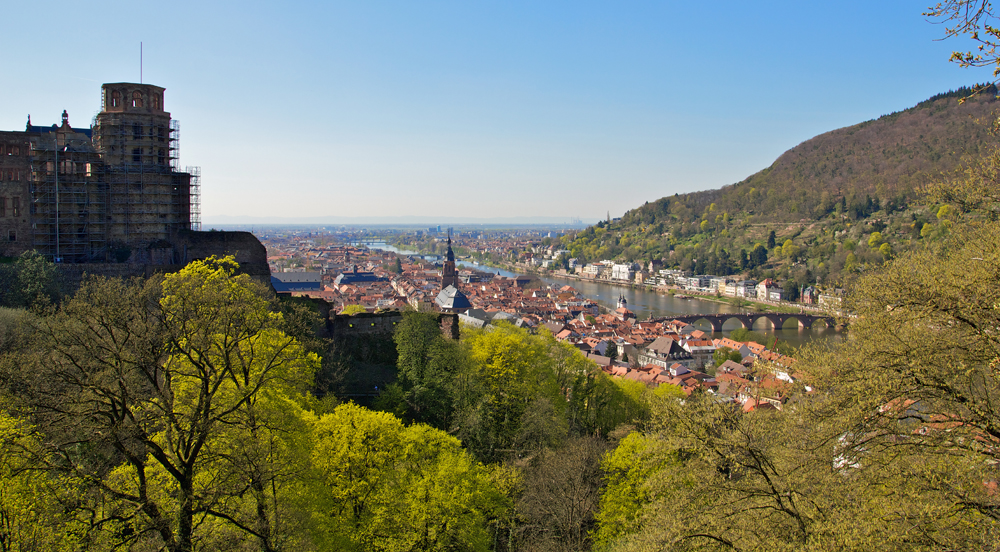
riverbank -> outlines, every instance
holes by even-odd
[[[826,314],[826,310],[806,305],[774,303],[775,302],[724,296],[713,293],[708,293],[682,289],[676,286],[651,286],[622,281],[588,278],[564,272],[541,271],[533,267],[508,263],[498,263],[502,269],[517,273],[523,273],[532,274],[541,278],[546,277],[604,284],[627,289],[638,290],[672,296],[679,299],[685,298],[680,295],[689,296],[694,299],[729,305],[741,310],[749,310],[753,307],[753,312],[766,312],[794,314],[807,312],[819,314]]]
[[[715,293],[708,293],[682,289],[676,286],[651,286],[622,281],[588,278],[566,272],[540,270],[536,267],[515,263],[491,260],[489,264],[482,264],[470,267],[485,272],[490,268],[503,270],[515,274],[529,274],[539,278],[556,278],[574,281],[594,283],[668,296],[681,300],[688,298],[726,305],[742,311],[781,313],[793,314],[802,313],[829,314],[827,310],[809,305],[782,303],[752,299],[722,296]],[[460,259],[468,263],[481,261],[469,255]]]

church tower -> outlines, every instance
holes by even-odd
[[[620,296],[617,302],[617,308],[621,309],[622,308],[623,308],[627,309],[627,301],[623,294],[620,294]]]
[[[444,263],[442,275],[442,289],[446,288],[450,286],[458,287],[458,275],[455,263],[455,257],[452,248],[451,236],[449,231],[446,261]]]

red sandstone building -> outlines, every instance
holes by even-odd
[[[113,83],[102,85],[102,107],[89,128],[73,128],[64,110],[61,125],[33,126],[29,117],[25,131],[0,131],[0,255],[12,256],[33,249],[58,262],[156,262],[155,251],[166,250],[179,232],[199,229],[199,170],[178,168],[178,126],[164,107],[164,88],[147,84]]]

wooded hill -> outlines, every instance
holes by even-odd
[[[666,260],[666,264],[695,272],[723,275],[748,273],[754,276],[797,280],[799,284],[843,282],[851,273],[882,262],[923,240],[940,238],[949,231],[949,207],[923,204],[922,188],[958,168],[964,159],[981,156],[997,139],[990,134],[990,115],[998,106],[996,86],[982,85],[978,94],[966,87],[932,97],[914,107],[814,137],[781,155],[771,166],[737,183],[717,189],[661,198],[625,213],[620,220],[598,224],[561,241],[581,263],[613,258],[634,261]]]
[[[970,99],[973,90],[965,87],[935,96],[911,108],[872,120],[819,135],[785,152],[769,167],[740,182],[719,189],[686,194],[679,199],[698,212],[713,202],[723,211],[752,213],[759,222],[819,219],[834,212],[838,202],[859,208],[865,204],[868,197],[899,209],[918,196],[920,187],[956,167],[964,156],[981,154],[990,140],[988,117],[997,107],[997,88],[990,84]]]

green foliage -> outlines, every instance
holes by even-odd
[[[0,265],[0,305],[15,308],[28,308],[39,310],[58,302],[62,291],[61,279],[57,266],[37,252],[33,250],[21,254],[11,265]]]
[[[237,273],[234,260],[212,258],[190,264],[176,274],[144,282],[89,278],[58,313],[37,319],[38,352],[22,359],[38,377],[19,374],[40,425],[47,432],[45,466],[84,486],[97,504],[80,504],[76,513],[93,519],[98,537],[130,545],[157,546],[172,550],[190,550],[196,541],[221,545],[230,539],[249,539],[257,548],[270,550],[295,544],[302,520],[288,514],[285,493],[302,465],[300,440],[305,433],[298,412],[319,360],[278,329],[282,320],[265,286]]]
[[[72,482],[62,478],[51,478],[37,468],[35,460],[42,448],[32,427],[23,420],[12,416],[6,409],[0,408],[0,488],[0,543],[4,550],[18,551],[78,549],[81,544],[79,536],[85,528],[84,524],[76,522],[65,510],[62,503],[72,501],[72,495],[75,490]]]
[[[675,462],[674,454],[657,447],[655,441],[634,430],[620,441],[615,449],[604,457],[601,467],[605,474],[606,486],[600,498],[600,507],[596,517],[599,524],[595,536],[595,541],[599,548],[607,546],[616,540],[638,530],[641,526],[642,515],[653,501],[653,491],[648,484],[650,475],[662,469],[667,464]]]
[[[719,347],[713,354],[713,360],[716,366],[719,366],[729,360],[738,363],[742,362],[742,356],[739,351],[735,351],[726,347]]]
[[[313,463],[321,475],[324,529],[335,548],[362,551],[433,550],[487,550],[489,544],[488,521],[502,516],[510,505],[488,469],[477,463],[462,449],[458,440],[440,431],[421,424],[406,426],[390,414],[370,411],[347,403],[315,421],[316,445],[312,452]]]
[[[785,404],[782,411],[760,410],[750,413],[696,394],[684,401],[653,401],[654,414],[641,437],[646,447],[605,461],[609,482],[599,515],[599,541],[606,550],[710,550],[714,549],[781,550],[913,550],[990,549],[1000,537],[1000,503],[995,493],[997,448],[989,444],[1000,439],[1000,412],[995,407],[1000,388],[996,367],[1000,364],[1000,343],[993,329],[1000,326],[1000,292],[994,284],[1000,269],[1000,222],[984,221],[971,211],[972,220],[956,226],[952,234],[919,251],[900,254],[881,269],[860,276],[849,295],[848,307],[855,313],[846,343],[808,348],[800,352],[796,370],[804,374],[813,392],[797,389],[798,398]],[[651,469],[638,469],[644,450],[676,460]],[[768,372],[767,364],[757,364],[758,371]],[[733,339],[752,338],[747,331]]]
[[[457,343],[444,337],[440,328],[437,314],[406,311],[393,336],[397,352],[398,383],[380,403],[384,408],[401,416],[406,420],[426,423],[439,429],[450,430],[452,417],[456,406],[456,393],[467,391],[455,386],[464,379],[455,377],[466,367],[463,352]]]
[[[344,306],[339,314],[348,316],[352,316],[358,314],[367,312],[367,309],[363,305],[352,304]]]
[[[401,259],[397,256],[391,265],[388,270],[393,273],[398,274],[402,274],[403,270],[401,262]]]
[[[544,373],[536,362],[541,352],[526,333],[509,325],[500,325],[488,332],[476,332],[467,339],[471,360],[476,364],[483,391],[481,402],[477,405],[479,428],[474,434],[467,434],[470,447],[480,450],[484,458],[494,459],[514,445],[520,425],[520,421],[533,397],[536,383],[544,383]]]

